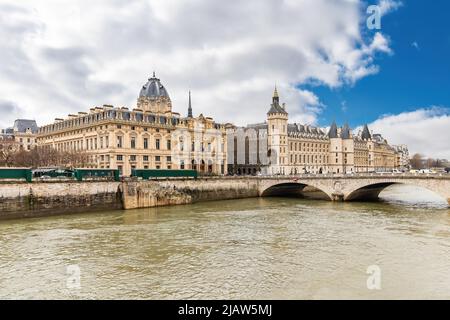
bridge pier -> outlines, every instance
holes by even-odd
[[[331,200],[334,202],[344,202],[345,196],[344,198],[344,194],[340,193],[333,193],[331,197]]]

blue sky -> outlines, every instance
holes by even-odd
[[[450,107],[450,26],[448,18],[450,13],[450,1],[442,0],[424,1],[416,0],[404,1],[402,6],[397,10],[382,18],[382,32],[388,36],[390,40],[391,55],[379,54],[375,57],[379,70],[377,74],[365,77],[352,86],[345,86],[335,89],[324,87],[301,86],[312,90],[326,106],[326,111],[319,116],[319,124],[326,126],[334,119],[340,123],[348,121],[353,128],[363,123],[371,123],[384,114],[398,114],[407,111],[411,112],[419,108],[435,106]],[[374,32],[367,30],[368,35]]]

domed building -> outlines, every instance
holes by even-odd
[[[70,152],[86,152],[90,158],[87,168],[104,168],[119,169],[123,175],[129,176],[133,169],[194,169],[204,174],[219,175],[227,173],[226,160],[226,125],[217,123],[212,118],[201,115],[193,117],[191,93],[189,91],[187,113],[184,117],[172,110],[172,103],[168,91],[154,72],[140,90],[135,109],[107,105],[91,108],[89,112],[81,112],[69,115],[65,118],[57,118],[54,123],[39,128],[38,137],[38,145]]]
[[[172,105],[171,100],[168,93],[166,89],[161,82],[160,79],[156,78],[155,72],[153,73],[153,77],[148,79],[148,81],[142,88],[140,92],[137,104],[138,109],[145,111],[157,113],[167,113],[172,111]]]

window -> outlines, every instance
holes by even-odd
[[[148,149],[148,138],[144,138],[144,142],[143,140],[144,144],[143,142],[144,146],[144,149]]]
[[[130,144],[132,149],[135,149],[136,147],[136,137],[131,137],[131,139]]]
[[[191,151],[194,152],[195,150],[195,142],[192,142],[191,147]]]
[[[136,160],[136,155],[130,155],[130,161],[131,161],[135,162]]]
[[[116,167],[118,168],[119,172],[119,174],[122,174],[123,172],[123,167],[121,166]]]
[[[167,156],[166,159],[167,162],[171,162],[172,161],[171,156]]]
[[[123,144],[123,137],[121,136],[117,136],[117,148],[122,148]]]
[[[161,157],[159,156],[155,156],[155,160],[156,162],[160,162],[161,161]]]
[[[171,140],[167,140],[167,150],[171,150]]]
[[[180,151],[184,151],[184,143],[183,139],[180,139],[179,145]]]
[[[155,142],[156,146],[156,149],[159,150],[160,148],[160,139],[156,139],[156,144]]]
[[[123,161],[123,155],[117,155],[117,161]]]
[[[143,160],[144,162],[148,162],[149,160],[149,156],[143,156]]]

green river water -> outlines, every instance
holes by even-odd
[[[421,189],[402,187],[392,187],[383,193],[384,203],[336,203],[288,198],[267,198],[199,203],[191,205],[135,210],[81,214],[0,222],[0,298],[9,299],[288,299],[383,299],[450,298],[450,212],[445,201]],[[379,267],[379,289],[369,290],[367,283],[369,266]]]

